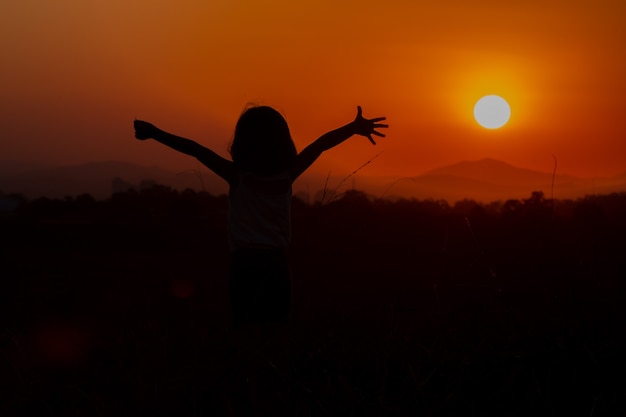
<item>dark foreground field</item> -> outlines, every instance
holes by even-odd
[[[320,206],[294,201],[292,262],[293,292],[289,370],[285,375],[267,367],[260,372],[264,391],[280,400],[285,416],[626,416],[626,195],[597,196],[575,201],[546,201],[539,192],[524,200],[480,206],[468,201],[451,206],[444,202],[368,200],[362,193],[349,192],[340,199]],[[227,277],[226,198],[188,191],[180,193],[163,187],[117,195],[103,202],[84,196],[59,200],[23,201],[16,211],[3,213],[0,219],[0,415],[58,416],[221,416],[247,403],[236,395],[237,375],[227,372],[229,315]]]

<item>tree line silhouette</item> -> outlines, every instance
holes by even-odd
[[[331,202],[308,204],[294,197],[292,240],[293,297],[291,379],[280,383],[297,415],[519,415],[611,415],[626,411],[625,389],[626,309],[623,304],[626,270],[626,193],[553,201],[537,190],[526,199],[480,204],[473,201],[395,200],[376,199],[353,189]],[[221,341],[227,332],[227,197],[155,185],[151,188],[117,193],[106,200],[96,200],[87,194],[59,199],[2,196],[19,202],[2,213],[0,359],[0,414],[127,415],[226,415],[222,400],[227,378],[219,366],[225,354]]]

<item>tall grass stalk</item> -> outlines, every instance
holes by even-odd
[[[553,153],[552,156],[554,160],[554,166],[552,175],[551,188],[551,206],[552,216],[554,216],[554,188],[555,180],[557,169],[557,159],[556,157]]]
[[[496,274],[492,265],[486,258],[485,252],[473,228],[469,219],[466,215],[465,220],[465,221],[476,244],[479,250],[481,257],[483,257],[487,262],[488,267],[489,265],[489,272],[492,278],[496,278]]]
[[[327,203],[331,202],[336,199],[340,198],[342,194],[338,193],[343,184],[376,159],[385,151],[381,151],[372,157],[353,171],[348,175],[341,180],[338,184],[332,191],[328,192],[328,183],[330,175],[330,171],[327,177],[324,188],[322,198],[320,201],[323,204],[326,196],[328,195],[328,199]]]
[[[198,167],[196,168],[191,168],[177,173],[176,175],[181,175],[188,172],[192,172],[195,174],[199,181],[201,185],[204,192],[207,192],[204,181],[203,180],[202,174],[200,170],[200,166],[198,162]]]

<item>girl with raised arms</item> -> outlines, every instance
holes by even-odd
[[[229,184],[228,236],[231,251],[230,292],[234,344],[236,349],[258,354],[260,346],[274,345],[270,352],[280,363],[288,353],[287,324],[290,312],[291,288],[287,251],[290,240],[290,206],[293,182],[323,153],[355,135],[366,137],[375,145],[372,135],[384,137],[377,129],[389,127],[380,123],[385,117],[367,119],[363,117],[361,107],[357,107],[356,119],[345,125],[324,134],[299,153],[297,152],[286,121],[279,112],[269,106],[257,106],[246,109],[237,122],[230,150],[232,162],[194,141],[168,133],[145,121],[134,120],[135,137],[140,140],[153,139],[175,150],[194,157]]]

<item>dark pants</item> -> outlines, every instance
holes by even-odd
[[[232,310],[233,327],[237,328],[242,325],[257,323],[287,323],[289,317],[291,298],[291,290],[289,266],[286,252],[282,249],[245,248],[233,251],[231,255],[230,294]]]

